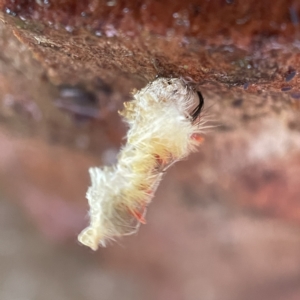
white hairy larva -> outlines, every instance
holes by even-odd
[[[158,78],[139,91],[134,92],[132,101],[124,103],[124,110],[120,112],[129,126],[126,145],[120,151],[117,164],[112,166],[100,168],[96,167],[90,168],[91,185],[86,194],[90,208],[90,225],[80,233],[78,238],[80,242],[96,251],[99,245],[105,246],[107,241],[124,235],[129,235],[137,231],[140,223],[145,223],[146,208],[151,201],[166,169],[175,162],[184,158],[194,151],[202,140],[202,133],[204,121],[200,117],[203,101],[202,95],[182,79],[176,79]]]

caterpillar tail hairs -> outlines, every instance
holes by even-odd
[[[139,91],[134,91],[132,101],[124,103],[124,110],[119,112],[129,127],[126,144],[120,151],[117,164],[112,166],[106,166],[102,168],[94,167],[90,168],[91,185],[88,189],[86,196],[90,207],[90,225],[79,234],[78,241],[96,251],[99,245],[105,247],[108,241],[126,235],[134,234],[141,224],[146,224],[145,217],[147,207],[152,199],[165,171],[174,163],[187,157],[190,153],[195,151],[201,142],[205,121],[201,116],[204,101],[202,95],[182,79],[175,78],[171,79],[165,78],[158,78]]]

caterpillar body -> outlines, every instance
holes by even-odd
[[[174,78],[175,79],[158,78],[139,91],[133,91],[133,101],[124,103],[124,110],[120,112],[129,126],[126,145],[122,148],[118,156],[118,164],[102,168],[94,167],[89,169],[91,184],[86,195],[90,208],[90,225],[80,233],[78,238],[80,242],[96,251],[99,245],[105,246],[107,241],[121,236],[135,233],[141,223],[145,224],[145,215],[148,204],[150,203],[166,169],[174,163],[186,157],[197,148],[202,139],[203,121],[200,115],[204,102],[202,95],[182,79]]]

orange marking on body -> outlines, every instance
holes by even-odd
[[[203,142],[204,139],[203,136],[200,135],[195,133],[193,134],[192,134],[191,138],[199,143]]]
[[[162,157],[156,154],[154,156],[156,160],[156,161],[159,165],[163,166],[168,164],[170,159],[168,158],[165,159],[161,158]],[[167,153],[169,154],[165,156],[167,156],[171,157],[171,153]]]
[[[145,224],[146,224],[146,221],[143,215],[144,213],[144,208],[142,212],[138,211],[139,210],[134,210],[130,209],[130,212],[140,223]]]
[[[164,161],[159,155],[155,154],[155,158],[157,163],[161,165],[165,164],[164,163]]]

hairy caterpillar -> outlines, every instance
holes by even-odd
[[[166,169],[174,163],[188,156],[199,144],[202,140],[201,134],[204,122],[200,116],[204,101],[202,95],[182,79],[176,79],[158,78],[139,91],[134,92],[132,101],[124,103],[124,110],[120,113],[125,119],[129,126],[126,145],[122,148],[118,156],[118,161],[117,165],[101,168],[94,167],[89,169],[91,184],[86,195],[90,208],[90,226],[83,230],[78,237],[78,241],[96,251],[99,244],[104,247],[107,240],[134,233],[138,230],[140,223],[144,224],[146,209],[151,200]]]

